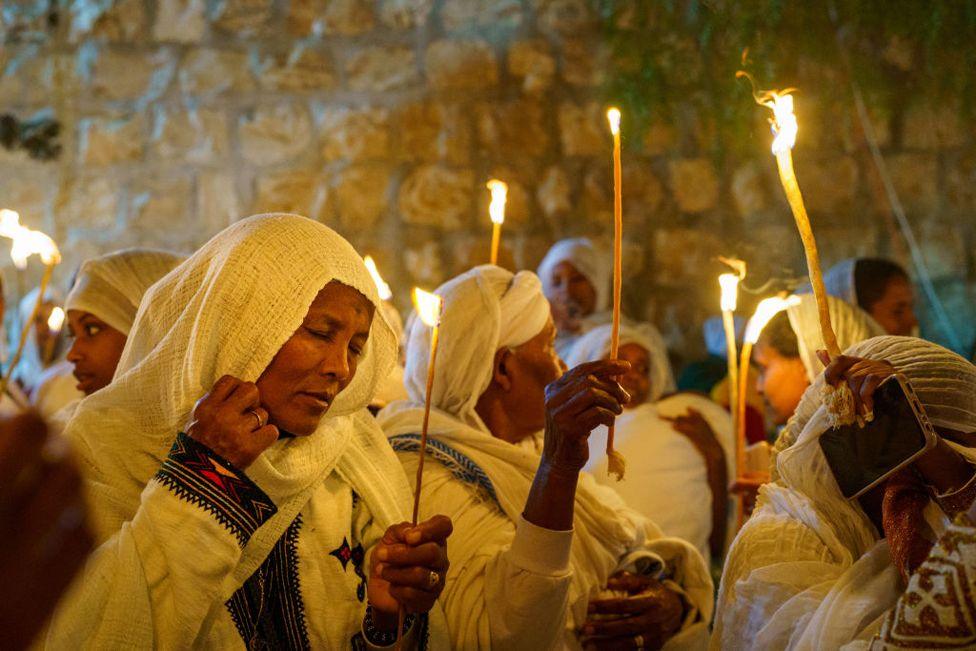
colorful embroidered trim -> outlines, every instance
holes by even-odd
[[[300,588],[297,546],[302,520],[299,514],[276,544],[261,566],[225,604],[247,648],[252,649],[309,649],[310,645],[305,618],[305,610]]]
[[[500,504],[491,480],[487,475],[473,460],[442,442],[428,437],[426,453],[432,458],[448,468],[456,478],[475,487],[485,495],[500,508]],[[401,434],[388,439],[396,452],[415,452],[419,450],[421,438],[419,434]]]
[[[182,499],[200,506],[210,513],[237,538],[241,548],[245,545],[252,534],[266,521],[276,513],[277,508],[266,494],[245,475],[205,446],[181,432],[162,466],[155,476],[156,480],[166,486]]]

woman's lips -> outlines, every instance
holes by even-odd
[[[326,393],[302,392],[299,395],[308,401],[313,403],[318,407],[322,409],[329,409],[334,398],[331,394]]]

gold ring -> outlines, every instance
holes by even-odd
[[[255,417],[257,421],[257,429],[262,429],[265,425],[264,420],[258,411],[252,409],[247,412]]]
[[[635,648],[639,650],[639,651],[643,651],[645,647],[644,646],[644,639],[642,635],[638,634],[638,635],[634,636],[634,640]]]
[[[440,577],[439,573],[435,571],[431,571],[428,576],[428,585],[430,589],[434,587],[440,582]]]

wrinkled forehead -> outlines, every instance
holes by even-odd
[[[332,326],[352,329],[355,334],[364,334],[368,336],[375,312],[375,305],[363,294],[358,290],[337,280],[333,280],[320,290],[312,301],[305,318],[305,322],[325,324]]]

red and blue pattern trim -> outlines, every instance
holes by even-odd
[[[162,466],[155,476],[156,480],[168,488],[180,498],[201,507],[210,513],[236,537],[241,547],[245,546],[250,537],[259,527],[276,513],[277,508],[267,495],[243,473],[204,445],[184,434],[180,433]]]

